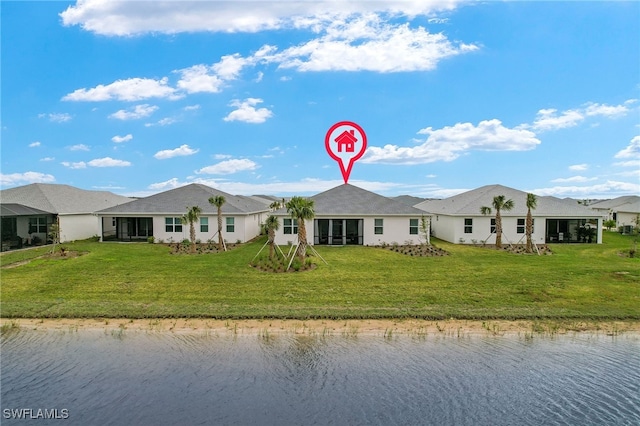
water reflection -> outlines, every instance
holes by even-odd
[[[640,424],[640,341],[637,335],[610,337],[593,334],[547,338],[522,339],[515,337],[414,338],[406,337],[316,337],[305,335],[289,335],[226,337],[192,334],[130,332],[116,333],[82,330],[64,333],[57,331],[19,331],[2,336],[2,424],[21,424],[5,417],[6,409],[68,409],[69,415],[64,424],[161,425],[165,424],[286,425],[290,424],[387,425],[400,424],[469,425]],[[59,423],[63,420],[40,420],[39,424]]]

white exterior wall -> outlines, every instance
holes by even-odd
[[[432,236],[445,241],[456,242],[460,239],[459,234],[463,234],[463,229],[464,219],[456,217],[444,215],[434,215],[431,220]],[[468,233],[463,235],[469,235]]]
[[[416,216],[396,217],[381,216],[375,217],[350,216],[348,217],[333,216],[327,217],[319,216],[315,219],[363,219],[363,245],[380,245],[384,243],[389,244],[395,243],[402,244],[408,241],[412,241],[412,244],[420,244],[422,236],[418,227],[418,234],[410,234],[410,219],[418,219],[418,226],[420,226],[420,217]],[[279,216],[280,227],[275,234],[275,241],[277,245],[297,244],[297,234],[284,234],[283,219],[288,218],[287,216]],[[307,240],[308,244],[313,245],[314,241],[314,224],[313,220],[305,221],[307,234]],[[375,218],[383,219],[383,234],[374,234]]]
[[[420,233],[420,217],[410,216],[405,217],[377,217],[377,219],[383,219],[383,234],[375,234],[375,217],[365,217],[363,224],[363,245],[374,245],[391,244],[396,243],[401,245],[406,243],[411,244],[420,244],[424,239]],[[410,223],[410,219],[418,219],[418,234],[409,234]]]
[[[432,223],[433,235],[436,238],[457,244],[473,244],[475,239],[475,244],[482,244],[486,239],[486,244],[495,244],[495,233],[491,234],[491,219],[495,219],[495,215],[489,216],[480,216],[470,217],[437,215],[433,217]],[[503,244],[526,244],[526,233],[517,234],[517,219],[525,219],[525,227],[526,225],[526,217],[506,217],[502,216],[502,223],[503,232],[502,237]],[[533,244],[544,244],[546,236],[546,217],[534,217],[534,231],[532,237]],[[464,233],[465,225],[464,218],[469,218],[473,219],[472,226],[472,233]],[[602,243],[602,219],[598,217],[598,242]]]
[[[638,215],[637,213],[621,212],[617,212],[616,215],[617,226],[632,226],[636,227],[636,219]]]
[[[261,229],[261,225],[264,219],[262,213],[256,213],[254,214],[250,214],[245,217],[244,226],[244,237],[243,242],[248,241],[254,238],[260,234]],[[235,240],[232,241],[235,242]]]
[[[239,240],[245,242],[253,238],[259,234],[260,226],[260,214],[252,214],[247,216],[237,215],[222,215],[222,236],[226,243],[235,243]],[[153,235],[156,242],[180,242],[186,239],[190,239],[190,224],[182,224],[182,232],[167,232],[166,227],[165,218],[170,217],[180,217],[178,216],[153,216]],[[196,235],[196,240],[200,240],[203,243],[211,240],[216,244],[218,240],[217,232],[218,228],[217,215],[200,215],[201,218],[205,217],[208,218],[208,232],[201,232],[200,220],[194,224]],[[234,232],[227,232],[227,217],[234,217]]]
[[[60,233],[60,242],[67,242],[77,240],[81,240],[101,235],[101,221],[99,217],[92,214],[80,214],[76,215],[59,215]]]
[[[279,229],[275,233],[275,243],[282,246],[290,244],[296,244],[298,240],[297,233],[291,234],[284,234],[284,228],[283,224],[284,220],[290,218],[289,216],[278,216],[279,225]],[[313,246],[313,236],[314,238],[313,229],[313,220],[305,221],[307,236],[307,243]]]

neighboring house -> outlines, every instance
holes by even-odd
[[[613,199],[601,201],[592,204],[590,207],[600,214],[604,220],[616,220],[616,227],[623,227],[623,230],[628,229],[629,231],[638,226],[637,220],[640,214],[640,196],[624,196]]]
[[[67,185],[35,183],[28,185],[7,189],[0,191],[0,202],[2,206],[2,241],[12,240],[17,244],[18,239],[24,244],[43,243],[48,240],[50,227],[53,223],[59,222],[61,242],[84,239],[99,235],[101,231],[100,222],[93,212],[130,201],[130,198],[118,195],[105,191],[96,191],[84,190]]]
[[[227,200],[222,207],[222,231],[223,239],[229,242],[246,242],[260,234],[261,224],[264,220],[269,209],[268,205],[250,197],[232,195],[201,184],[190,184],[185,186],[166,191],[97,212],[102,221],[103,230],[100,234],[103,240],[114,239],[122,241],[143,240],[154,237],[155,241],[178,242],[189,238],[189,224],[182,224],[181,219],[190,207],[199,206],[202,212],[198,221],[195,225],[197,239],[203,242],[211,239],[217,241],[217,207],[208,202],[209,198],[221,195]]]
[[[394,200],[398,201],[402,203],[410,206],[414,206],[417,204],[426,200],[427,199],[423,198],[407,195],[399,195],[401,196],[390,197]]]
[[[441,200],[428,200],[414,206],[432,215],[431,225],[432,236],[449,242],[469,244],[485,242],[489,244],[495,244],[495,210],[492,205],[494,196],[504,195],[506,200],[512,199],[515,207],[510,211],[501,211],[503,234],[503,243],[522,244],[526,243],[525,225],[527,212],[526,201],[526,192],[499,185],[489,185]],[[537,196],[537,206],[532,212],[535,227],[532,237],[534,244],[565,242],[563,243],[580,242],[602,243],[602,218],[600,214],[573,201],[546,196]],[[585,229],[595,229],[595,235],[591,239],[583,238]],[[491,207],[492,211],[489,215],[482,215],[479,210],[484,206]]]
[[[397,243],[402,244],[406,243],[419,244],[421,240],[420,223],[422,216],[428,216],[425,212],[391,199],[349,184],[344,184],[308,198],[314,201],[315,219],[305,222],[308,243],[315,245],[376,245]],[[298,222],[290,217],[284,207],[272,213],[279,217],[280,225],[275,237],[276,245],[297,244]]]

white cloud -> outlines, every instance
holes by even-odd
[[[578,164],[569,166],[568,169],[571,171],[584,171],[588,169],[589,165],[584,163],[582,164]]]
[[[473,150],[488,151],[524,151],[534,149],[540,142],[532,131],[521,129],[511,129],[503,126],[499,119],[481,121],[476,127],[470,123],[458,123],[453,126],[435,130],[430,127],[420,130],[418,134],[428,134],[427,139],[418,146],[408,147],[402,147],[390,144],[383,147],[372,146],[368,148],[362,160],[363,163],[413,164],[429,163],[439,161],[453,161],[465,152]]]
[[[636,160],[634,160],[619,162],[614,163],[614,166],[625,167],[635,167],[640,168],[640,159]]]
[[[280,68],[291,68],[301,71],[364,71],[387,72],[424,71],[435,69],[439,61],[445,58],[480,49],[477,45],[451,42],[443,33],[431,34],[424,27],[411,28],[408,23],[399,25],[384,23],[378,14],[361,15],[357,19],[337,20],[331,23],[323,36],[266,57],[269,61],[278,62]]]
[[[205,167],[195,172],[198,174],[219,174],[223,175],[237,173],[237,172],[254,170],[259,166],[254,162],[247,159],[229,159],[210,166]]]
[[[30,143],[28,146],[32,148],[34,147],[38,147],[41,146],[41,142],[37,141]]]
[[[640,158],[640,135],[632,138],[628,146],[622,150],[615,154],[614,158],[624,159],[629,158]]]
[[[53,157],[45,157],[43,158],[42,158],[38,161],[47,162],[53,161],[56,159]]]
[[[265,122],[269,118],[273,116],[273,112],[266,108],[255,108],[256,105],[263,102],[263,99],[253,98],[248,98],[243,101],[236,99],[231,102],[229,106],[237,107],[237,109],[228,114],[224,119],[224,121],[239,121],[256,124]]]
[[[101,0],[84,0],[70,6],[60,14],[64,26],[78,25],[87,31],[110,36],[128,36],[147,33],[174,33],[203,31],[216,32],[253,32],[286,28],[308,28],[315,29],[319,26],[348,15],[374,12],[392,16],[406,16],[411,17],[419,15],[432,16],[434,12],[454,9],[459,2],[454,0],[430,2],[422,1],[400,1],[337,2],[333,1],[277,2],[264,1],[247,3],[243,1],[225,2],[213,1],[191,2],[166,2],[160,7],[155,2],[108,2]]]
[[[576,110],[568,110],[559,115],[557,113],[557,109],[542,109],[537,112],[537,117],[532,126],[536,130],[542,131],[553,130],[575,126],[584,119],[584,115],[580,112]]]
[[[108,157],[103,158],[95,159],[88,162],[87,164],[92,167],[124,167],[131,166],[131,162],[127,161],[115,159]]]
[[[186,106],[182,109],[185,111],[195,111],[200,109],[200,105],[198,104],[194,104],[196,105],[192,105]]]
[[[625,115],[629,110],[626,105],[622,105],[612,106],[604,104],[592,103],[588,103],[585,109],[585,114],[588,116],[596,116],[615,117]]]
[[[24,173],[0,174],[0,185],[4,186],[8,186],[21,185],[33,183],[51,183],[55,181],[55,176],[38,172],[29,171]]]
[[[160,108],[156,106],[145,104],[140,104],[142,105],[137,105],[126,110],[120,110],[110,115],[109,118],[113,118],[121,120],[131,120],[144,118],[150,116],[154,112]]]
[[[148,186],[149,189],[156,190],[165,191],[163,190],[173,189],[188,184],[188,182],[180,183],[178,179],[177,178],[173,178],[166,181],[152,184]]]
[[[195,65],[188,68],[175,71],[177,73],[181,74],[181,77],[177,84],[178,87],[188,93],[199,93],[203,92],[208,93],[219,93],[223,84],[223,80],[216,75],[211,73],[211,69],[205,65]]]
[[[47,114],[41,113],[42,114],[38,114],[38,118],[47,118],[52,122],[62,123],[70,121],[72,118],[71,114],[65,113],[51,113]]]
[[[581,123],[588,117],[597,117],[614,118],[625,115],[629,110],[628,105],[632,104],[634,100],[628,100],[623,104],[615,106],[590,102],[585,104],[581,108],[566,110],[559,114],[557,109],[552,108],[539,110],[535,121],[530,125],[522,125],[523,128],[530,128],[540,131],[547,131],[573,127]]]
[[[551,182],[558,183],[578,183],[592,181],[597,180],[597,178],[589,178],[582,176],[572,176],[574,177],[564,178],[559,178],[551,180]]]
[[[101,168],[108,167],[126,167],[131,165],[131,163],[127,161],[114,159],[109,157],[105,157],[103,158],[95,159],[88,162],[66,162],[61,162],[62,165],[71,169],[84,169],[88,167],[88,166]]]
[[[164,150],[159,151],[153,156],[157,159],[167,159],[179,156],[189,156],[195,154],[200,150],[191,148],[185,144],[179,147],[174,149]]]
[[[640,183],[634,183],[615,181],[608,181],[605,183],[592,185],[590,186],[560,186],[536,189],[529,191],[538,195],[545,196],[547,195],[559,197],[590,198],[613,198],[618,196],[634,194],[640,193]]]
[[[128,134],[124,136],[121,136],[117,135],[111,138],[111,140],[115,143],[122,143],[127,142],[133,139],[133,138],[132,134]]]
[[[231,158],[233,156],[226,154],[216,154],[212,157],[217,160],[222,160]]]
[[[143,78],[133,78],[122,80],[118,80],[110,84],[106,85],[101,84],[93,88],[87,89],[86,88],[78,89],[62,98],[63,101],[90,101],[92,102],[114,100],[127,101],[137,101],[152,98],[166,98],[174,100],[181,97],[174,88],[168,86],[168,78],[164,77],[158,80]]]
[[[71,147],[70,145],[69,150],[74,151],[89,151],[90,149],[90,147],[84,144],[77,144],[72,146]]]
[[[162,119],[161,119],[154,123],[145,123],[145,127],[160,126],[165,126],[173,124],[179,121],[177,119],[173,117],[166,117]]]
[[[69,162],[65,161],[60,163],[67,168],[74,169],[85,169],[87,166],[88,165],[84,162]]]

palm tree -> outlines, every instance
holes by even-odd
[[[537,199],[536,195],[531,193],[527,193],[526,202],[527,210],[528,208],[526,219],[526,227],[525,231],[526,235],[526,253],[532,253],[533,251],[532,235],[533,231],[533,220],[531,211],[536,208],[537,204]]]
[[[282,207],[282,203],[279,201],[273,201],[269,206],[272,211],[278,210],[278,209]]]
[[[186,225],[186,224],[190,224],[190,238],[191,242],[190,249],[191,253],[195,253],[196,249],[196,233],[194,223],[198,221],[201,211],[200,207],[196,206],[190,207],[192,208],[187,207],[187,212],[181,219],[182,223]]]
[[[307,241],[307,237],[305,224],[305,220],[312,220],[315,216],[313,200],[302,198],[304,197],[294,196],[286,204],[287,210],[293,219],[297,219],[298,227],[298,247],[296,253],[301,260],[304,261],[306,253]]]
[[[209,198],[209,203],[217,207],[218,236],[218,249],[219,251],[223,249],[222,223],[222,214],[221,209],[223,204],[224,205],[226,201],[225,197],[221,195],[217,195],[219,196],[214,196]],[[225,250],[226,252],[226,247]]]
[[[504,195],[500,195],[498,196],[494,196],[493,200],[492,205],[496,212],[495,217],[495,226],[496,238],[495,243],[497,248],[502,248],[502,227],[500,210],[509,211],[514,208],[514,203],[512,199],[506,200]],[[492,208],[484,206],[480,208],[481,214],[486,215],[491,214]]]
[[[279,229],[279,222],[277,216],[271,215],[265,220],[265,227],[268,234],[269,254],[270,259],[273,259],[274,254],[275,238],[275,231]]]

